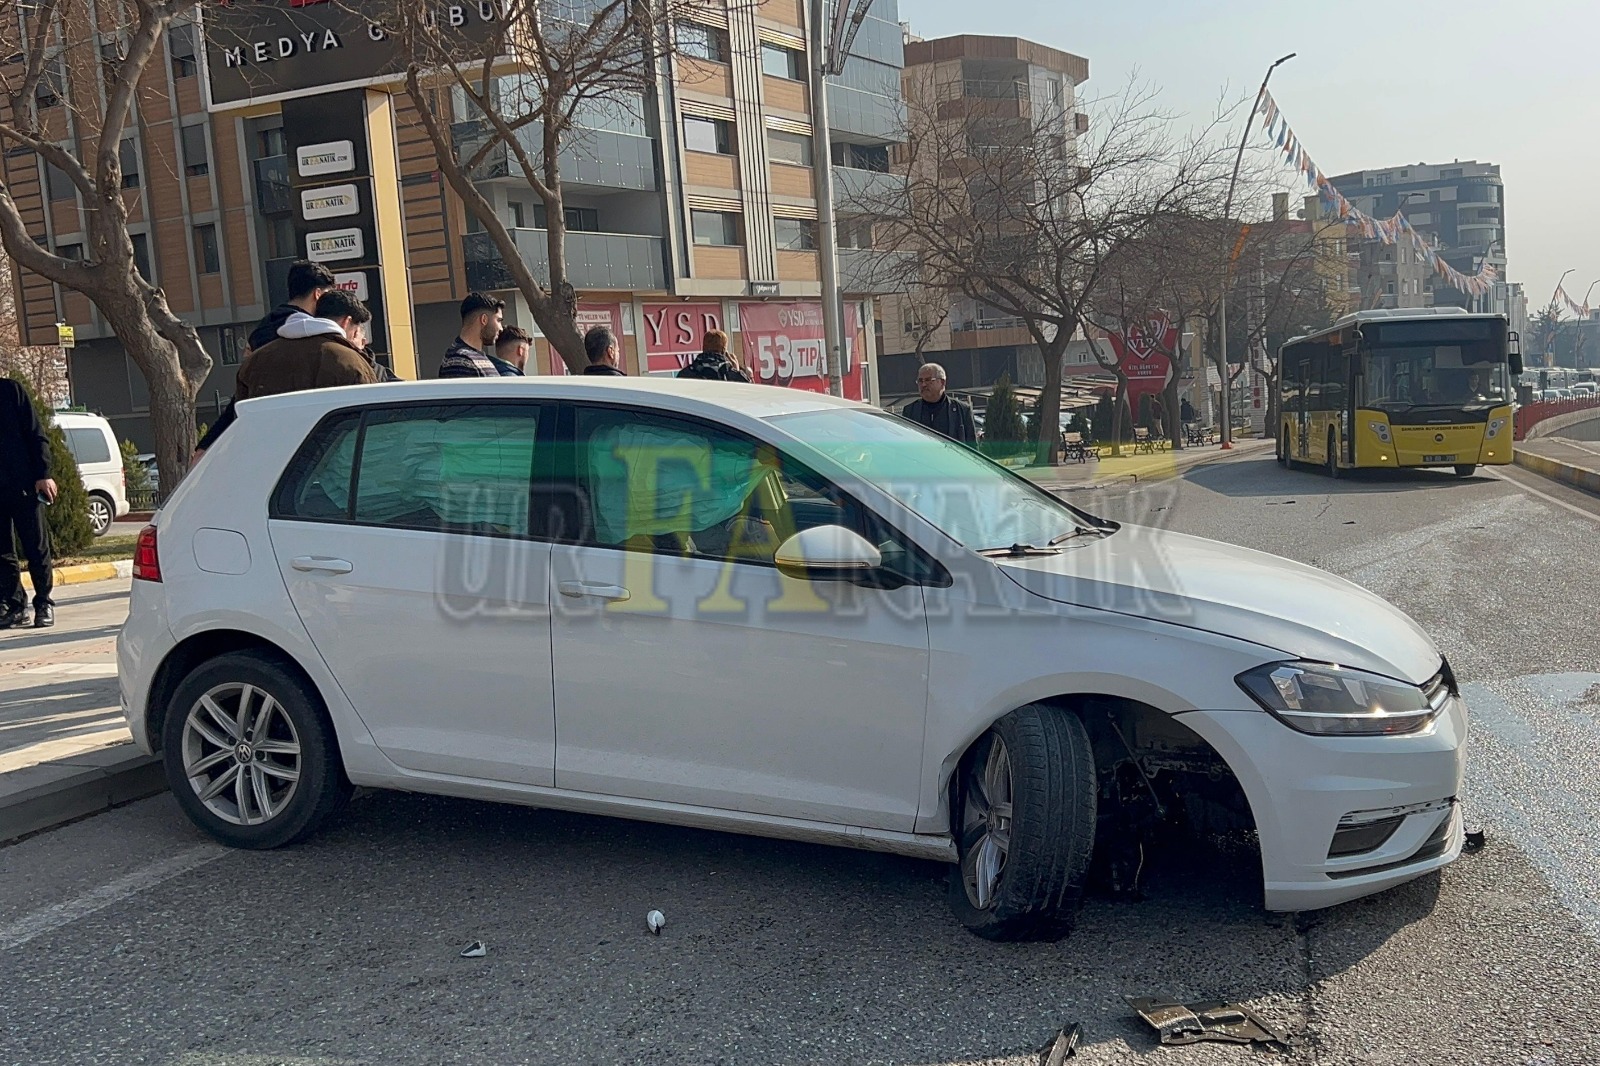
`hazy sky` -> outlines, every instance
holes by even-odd
[[[1323,4],[1278,0],[1122,0],[1065,4],[1043,0],[900,0],[900,18],[923,38],[974,32],[1024,37],[1088,58],[1091,78],[1080,92],[1087,98],[1117,90],[1133,70],[1161,87],[1165,107],[1203,117],[1226,87],[1233,96],[1253,96],[1268,63],[1289,51],[1299,55],[1274,73],[1270,90],[1319,167],[1326,173],[1460,159],[1499,163],[1503,172],[1509,281],[1524,283],[1532,314],[1548,301],[1560,274],[1574,267],[1565,289],[1579,302],[1600,271],[1600,64],[1600,0],[1341,0]],[[1590,302],[1600,307],[1600,284]]]

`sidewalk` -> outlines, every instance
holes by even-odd
[[[114,640],[126,616],[130,579],[123,577],[68,587],[57,593],[57,623],[53,628],[0,630],[0,842],[160,791],[165,787],[159,762],[135,750],[121,715],[117,686]]]
[[[1135,484],[1178,477],[1197,466],[1213,462],[1271,452],[1275,443],[1272,439],[1247,438],[1236,442],[1231,450],[1224,451],[1217,445],[1203,445],[1176,451],[1161,451],[1135,455],[1131,444],[1125,447],[1123,456],[1082,463],[1070,463],[1057,467],[1024,467],[1017,471],[1041,487],[1053,492],[1100,488],[1115,484]]]
[[[1600,495],[1600,444],[1553,437],[1542,437],[1519,442],[1515,446],[1514,459],[1516,463],[1544,477],[1595,493]]]

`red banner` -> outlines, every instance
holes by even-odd
[[[643,305],[644,323],[646,372],[650,374],[674,374],[687,365],[702,351],[705,334],[711,329],[725,329],[721,303],[658,303]]]
[[[749,302],[740,304],[740,339],[744,364],[757,382],[820,392],[828,391],[828,371],[824,355],[825,343],[821,303],[781,303]],[[855,305],[846,305],[842,374],[845,397],[858,400],[863,399],[861,359],[866,346]]]
[[[609,327],[617,339],[623,370],[627,369],[627,348],[624,342],[622,309],[620,304],[596,304],[580,303],[576,309],[575,323],[580,335],[596,325]],[[556,351],[547,344],[546,349],[551,373],[558,376],[569,374],[565,362]]]
[[[1121,333],[1112,332],[1109,336],[1118,360],[1119,369],[1128,381],[1128,398],[1131,407],[1137,412],[1140,397],[1147,394],[1156,395],[1163,390],[1172,373],[1173,360],[1179,341],[1178,329],[1164,311],[1150,313],[1144,322],[1127,324]]]

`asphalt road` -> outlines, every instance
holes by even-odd
[[[1262,548],[1326,567],[1395,600],[1437,636],[1467,687],[1473,718],[1468,819],[1489,831],[1489,847],[1441,873],[1383,895],[1297,919],[1260,912],[1249,857],[1204,847],[1154,857],[1144,902],[1090,901],[1075,936],[1056,945],[993,945],[968,936],[947,916],[942,867],[899,858],[396,793],[363,797],[335,828],[300,848],[271,854],[227,852],[203,841],[162,796],[0,849],[0,1063],[232,1064],[635,1063],[1029,1063],[1059,1024],[1084,1022],[1083,1062],[1232,1063],[1256,1060],[1248,1050],[1223,1046],[1161,1049],[1121,1003],[1123,994],[1243,1000],[1300,1037],[1295,1063],[1600,1063],[1600,781],[1600,650],[1595,646],[1600,502],[1517,472],[1465,481],[1429,474],[1338,481],[1277,469],[1269,458],[1201,467],[1179,483],[1072,495],[1104,513]],[[652,907],[669,919],[659,939],[643,931]],[[476,938],[488,943],[486,959],[457,957]]]

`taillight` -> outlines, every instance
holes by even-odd
[[[162,581],[157,542],[157,528],[153,525],[147,525],[140,531],[134,552],[132,572],[133,578],[156,582]]]

